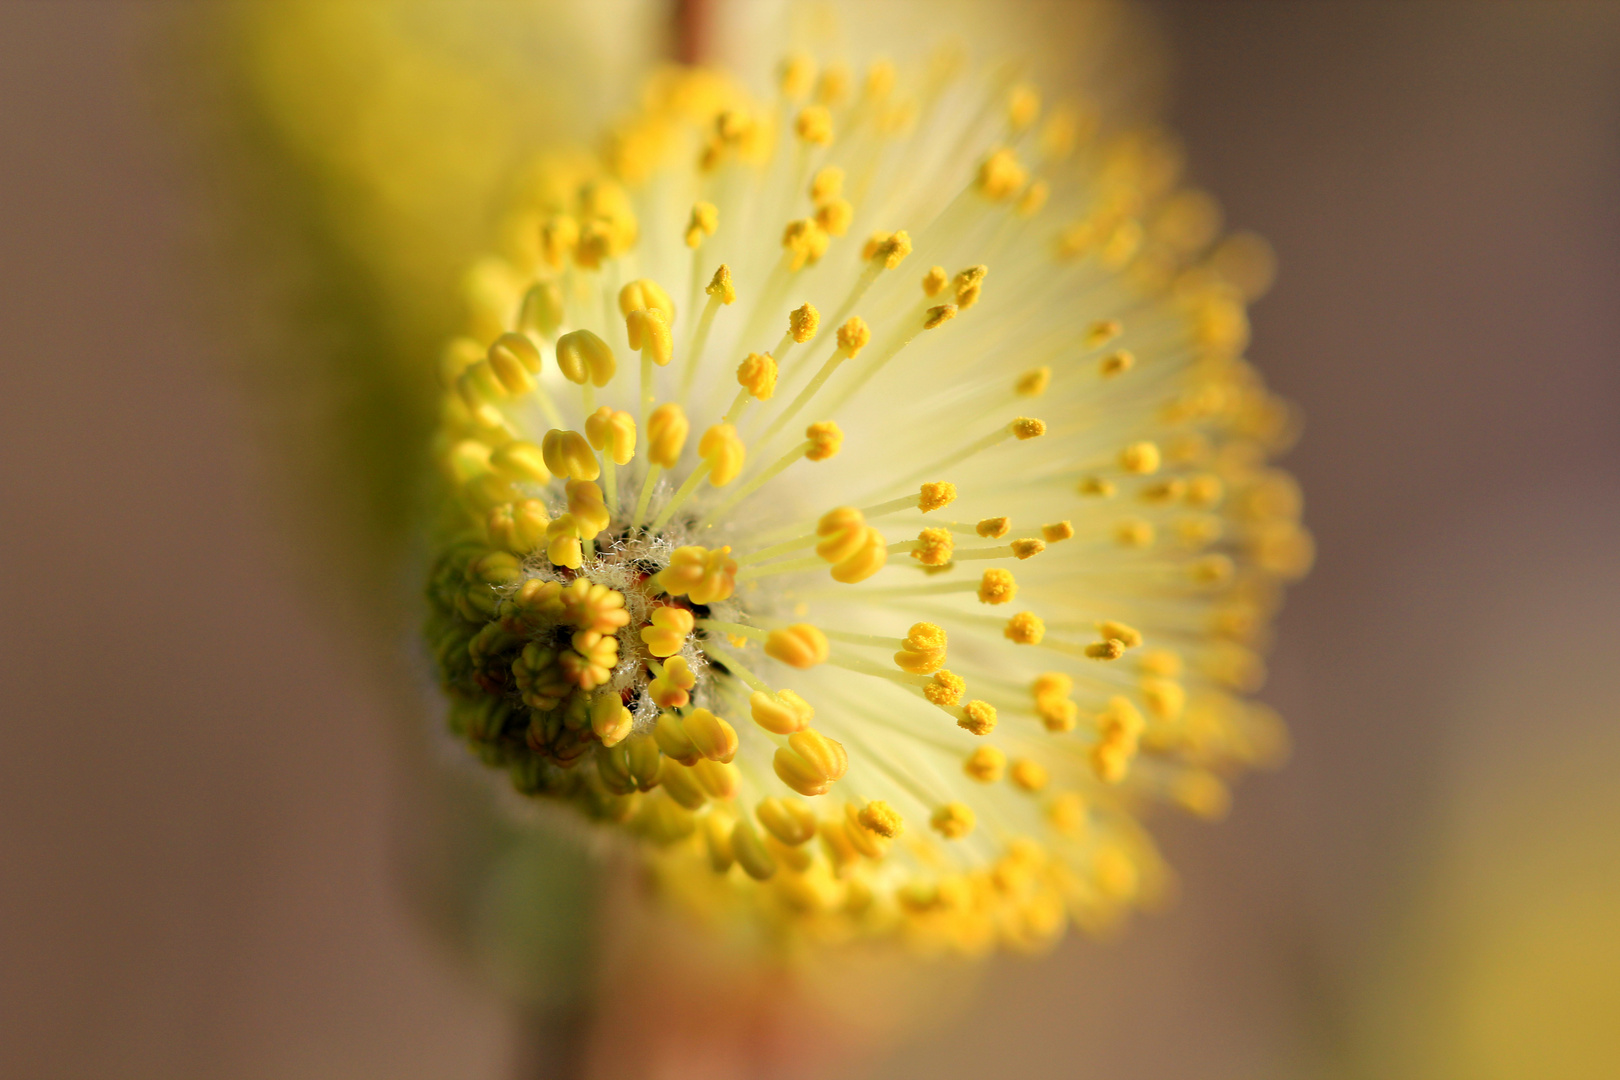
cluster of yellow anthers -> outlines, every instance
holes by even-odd
[[[1162,889],[1165,873],[1138,819],[1155,800],[1218,817],[1233,773],[1278,758],[1284,734],[1268,709],[1243,699],[1263,678],[1259,656],[1283,581],[1304,571],[1311,553],[1293,480],[1265,463],[1291,437],[1291,418],[1244,359],[1247,302],[1267,286],[1268,253],[1253,237],[1223,236],[1212,200],[1179,184],[1176,145],[1157,131],[1107,131],[1077,107],[1043,111],[1037,91],[996,74],[933,69],[909,87],[880,61],[857,88],[847,69],[791,58],[771,99],[756,103],[719,73],[671,70],[653,81],[644,111],[615,130],[602,159],[543,167],[512,227],[512,250],[472,274],[470,332],[447,349],[439,456],[449,485],[429,623],[455,734],[524,793],[561,798],[636,836],[672,891],[815,939],[890,934],[938,949],[1039,948],[1073,921],[1100,930]]]

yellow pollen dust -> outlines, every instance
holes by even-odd
[[[1099,372],[1103,377],[1108,378],[1114,377],[1129,371],[1135,364],[1135,355],[1126,350],[1117,350],[1104,356],[1099,363]]]
[[[859,812],[857,816],[859,823],[867,829],[885,838],[892,839],[900,835],[903,830],[903,820],[890,804],[882,800],[873,800],[865,805]]]
[[[816,61],[809,54],[802,52],[794,52],[784,59],[779,70],[779,87],[783,96],[790,100],[801,100],[809,95],[814,87],[817,69]]]
[[[903,229],[892,233],[886,232],[874,232],[863,249],[863,258],[868,261],[882,260],[885,269],[895,269],[912,252],[912,243],[909,233]]]
[[[1045,788],[1049,780],[1048,771],[1038,763],[1029,759],[1020,759],[1012,763],[1009,776],[1014,785],[1027,792],[1037,792]]]
[[[1044,636],[1045,630],[1044,622],[1031,612],[1019,612],[1009,619],[1004,629],[1004,637],[1018,644],[1032,645],[1040,643]]]
[[[959,272],[953,280],[955,302],[959,310],[966,310],[976,303],[980,295],[983,281],[987,274],[988,266],[978,265]]]
[[[1041,97],[1038,89],[1030,83],[1019,83],[1009,92],[1007,112],[1008,123],[1014,132],[1023,132],[1033,125],[1039,116],[1041,107]]]
[[[923,687],[924,698],[936,706],[945,707],[957,705],[965,692],[965,679],[947,670],[941,670],[934,674],[929,684]]]
[[[795,131],[799,138],[807,144],[825,146],[832,142],[834,133],[831,113],[824,105],[808,105],[800,111],[795,122]]]
[[[976,524],[975,529],[977,535],[987,538],[998,539],[1005,536],[1010,530],[1010,518],[1004,517],[983,518]]]
[[[1024,417],[1019,417],[1012,422],[1010,429],[1015,437],[1022,442],[1045,435],[1047,428],[1043,420]]]
[[[1104,621],[1099,626],[1099,632],[1104,639],[1117,639],[1127,648],[1135,648],[1141,646],[1143,639],[1141,633],[1132,627],[1116,621]]]
[[[840,196],[842,192],[845,176],[844,170],[835,166],[827,166],[818,171],[812,181],[809,192],[813,204],[820,206]]]
[[[722,263],[715,272],[709,283],[705,288],[705,293],[710,296],[718,298],[723,305],[730,305],[736,301],[736,293],[728,265]]]
[[[1091,323],[1084,336],[1083,341],[1086,348],[1091,349],[1099,348],[1120,336],[1123,331],[1121,323],[1115,320],[1101,320]]]
[[[931,298],[936,296],[943,292],[950,280],[949,276],[942,266],[934,265],[927,273],[922,280],[922,287],[925,295]]]
[[[789,331],[795,343],[802,344],[814,339],[819,327],[819,311],[811,304],[807,302],[789,313]]]
[[[1120,452],[1119,463],[1122,470],[1129,473],[1143,475],[1155,473],[1160,468],[1161,456],[1157,445],[1150,441],[1140,441],[1127,446]]]
[[[1027,187],[1019,198],[1015,208],[1018,215],[1027,218],[1032,217],[1042,209],[1050,197],[1050,184],[1045,180],[1036,180]]]
[[[1067,520],[1042,526],[1042,538],[1049,544],[1071,539],[1075,535],[1075,531],[1071,522]]]
[[[963,715],[958,721],[958,726],[977,736],[986,735],[995,728],[997,721],[997,711],[990,703],[980,700],[971,700],[963,708]]]
[[[1080,481],[1077,487],[1078,494],[1095,497],[1106,498],[1112,497],[1116,491],[1115,486],[1109,481],[1096,477],[1086,477]]]
[[[923,329],[933,329],[954,318],[959,310],[956,304],[946,304],[929,308],[923,324]]]
[[[763,401],[769,400],[774,394],[778,373],[778,367],[774,358],[768,354],[750,353],[737,369],[737,380],[756,400]]]
[[[871,332],[867,323],[859,317],[852,317],[838,329],[836,337],[838,346],[847,354],[850,359],[854,359],[871,341]]]
[[[917,547],[912,550],[911,556],[926,566],[942,566],[950,562],[954,547],[954,538],[948,528],[926,528],[919,533]]]
[[[1047,546],[1043,540],[1031,538],[1025,538],[1013,541],[1011,545],[1014,555],[1021,560],[1026,560],[1044,551]]]
[[[954,484],[947,482],[932,482],[923,484],[920,489],[918,507],[923,514],[945,507],[957,498],[957,490]]]
[[[846,234],[854,219],[854,207],[845,199],[837,198],[817,207],[815,221],[829,236],[840,237]]]
[[[978,599],[983,603],[997,605],[1010,602],[1016,595],[1017,589],[1016,581],[1009,570],[994,568],[984,571],[977,593]]]

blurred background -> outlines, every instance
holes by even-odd
[[[1169,46],[1172,122],[1188,142],[1194,178],[1279,251],[1279,284],[1255,309],[1252,358],[1307,415],[1306,436],[1287,463],[1301,479],[1321,558],[1282,616],[1267,697],[1290,721],[1297,752],[1286,770],[1247,781],[1221,827],[1166,821],[1159,832],[1183,880],[1179,905],[1106,944],[1071,936],[1049,959],[993,961],[969,1010],[848,1066],[847,1076],[1199,1079],[1600,1078],[1620,1069],[1620,439],[1620,5],[1605,3],[1187,3],[1144,8]],[[24,1078],[500,1078],[518,1069],[523,1018],[424,918],[400,878],[400,834],[427,828],[412,777],[421,751],[399,731],[402,687],[356,598],[389,585],[398,550],[366,559],[338,520],[373,487],[332,488],[311,522],[273,449],[286,443],[261,410],[267,394],[299,415],[343,408],[380,426],[418,407],[362,380],[333,400],[302,398],[299,378],[259,367],[258,349],[277,340],[267,295],[303,297],[314,325],[349,333],[331,311],[433,282],[434,267],[475,252],[478,230],[455,218],[361,299],[246,275],[219,251],[300,243],[363,264],[375,192],[316,208],[341,226],[302,239],[226,225],[221,205],[284,208],[308,196],[295,170],[235,186],[199,163],[199,148],[247,145],[272,117],[232,113],[229,79],[177,81],[166,69],[206,51],[206,3],[0,2],[0,928],[0,1076]],[[499,129],[463,129],[451,184],[493,192],[501,139],[576,135],[592,117],[534,100]],[[586,58],[604,109],[640,60],[669,46],[657,36]],[[524,58],[562,49],[564,27],[487,61],[521,80]],[[434,162],[400,162],[420,183],[382,194],[385,209],[435,187]],[[322,445],[300,466],[320,481],[332,456],[363,450]],[[409,78],[362,54],[356,79]],[[381,500],[369,520],[402,521],[408,508]],[[455,125],[438,100],[412,123]],[[379,476],[410,461],[348,461]],[[326,584],[335,566],[357,583],[352,592]],[[608,4],[606,26],[643,8]],[[432,310],[398,335],[428,334]]]

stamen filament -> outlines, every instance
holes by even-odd
[[[711,461],[705,460],[698,464],[651,524],[651,529],[656,532],[665,525],[682,503],[686,501],[711,469]]]
[[[631,522],[632,527],[639,526],[645,515],[659,474],[663,471],[661,466],[651,463],[644,478],[637,500]]]
[[[699,522],[701,527],[711,524],[769,481],[803,457],[815,446],[813,442],[806,440],[797,447],[781,457],[765,470],[743,485],[729,498],[713,509]]]

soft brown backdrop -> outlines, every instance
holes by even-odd
[[[1181,61],[1176,121],[1190,143],[1196,176],[1281,252],[1280,285],[1257,309],[1254,357],[1308,415],[1307,436],[1290,463],[1303,480],[1323,556],[1283,618],[1270,698],[1291,718],[1299,750],[1287,771],[1246,784],[1225,826],[1172,826],[1167,844],[1185,879],[1183,904],[1108,947],[1073,939],[1043,964],[998,960],[973,1020],[907,1046],[881,1068],[886,1077],[1023,1076],[1158,1080],[1355,1074],[1379,1053],[1364,1009],[1453,817],[1496,796],[1495,778],[1526,744],[1566,749],[1575,766],[1541,777],[1550,793],[1613,771],[1615,611],[1620,610],[1620,301],[1620,8],[1607,4],[1187,3],[1158,7]],[[393,759],[383,693],[362,654],[300,584],[283,519],[269,506],[246,405],[223,374],[232,343],[201,318],[196,269],[206,200],[182,168],[143,78],[151,13],[140,4],[0,3],[0,899],[0,1075],[24,1078],[503,1077],[513,1023],[500,1003],[414,923],[389,865]],[[1548,708],[1541,687],[1580,688],[1572,707]]]

